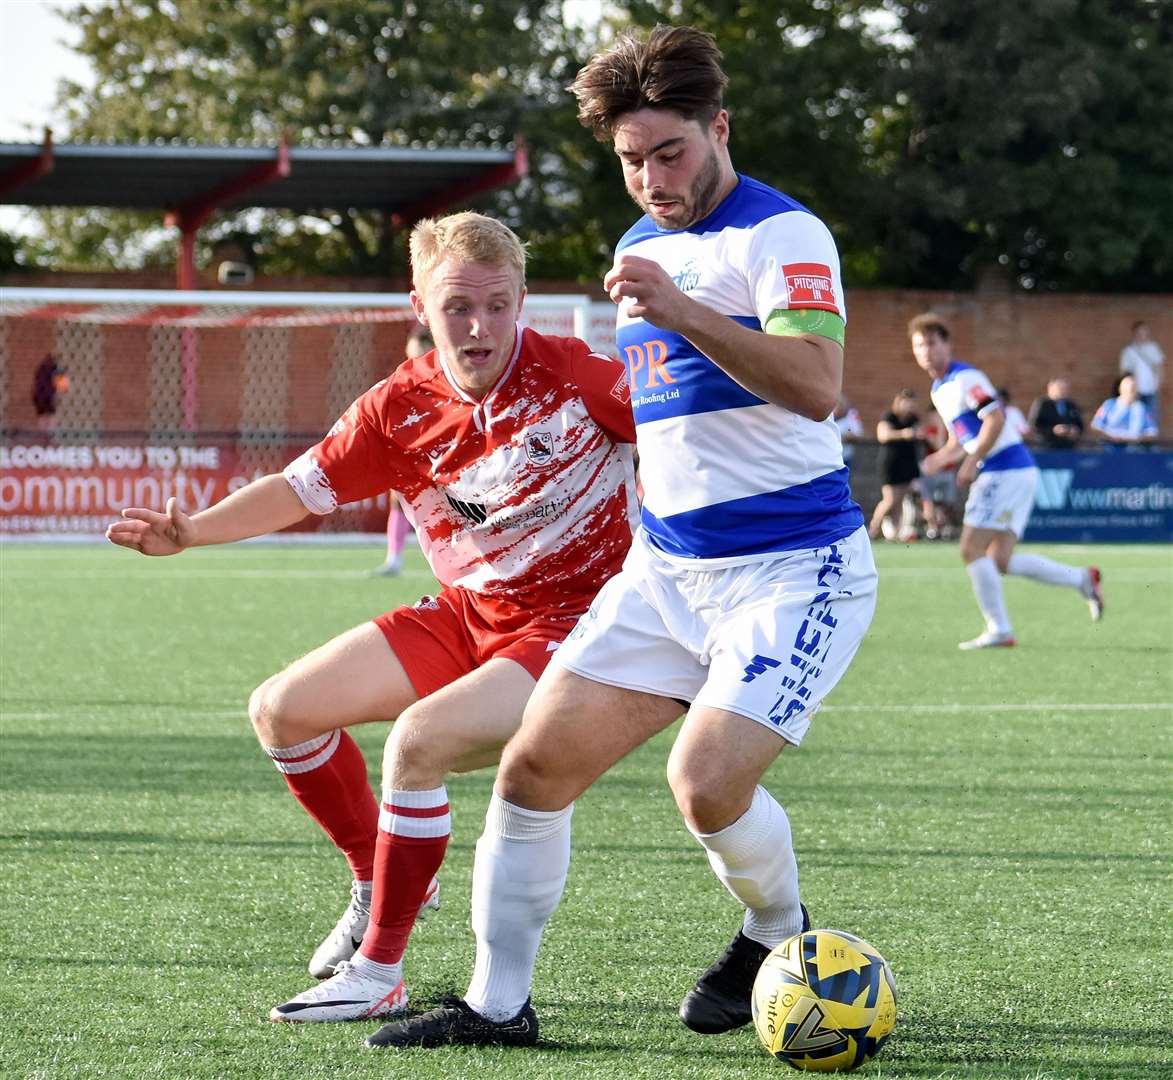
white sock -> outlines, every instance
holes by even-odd
[[[392,964],[381,963],[371,960],[360,952],[356,953],[352,961],[354,967],[371,977],[390,986],[396,986],[402,979],[402,961]]]
[[[1010,558],[1007,572],[1013,575],[1026,577],[1050,585],[1071,587],[1083,592],[1088,575],[1085,569],[1060,563],[1039,555],[1014,553]]]
[[[693,834],[706,850],[711,867],[728,890],[747,908],[743,928],[746,937],[772,948],[801,930],[802,918],[799,897],[797,865],[792,845],[791,831],[786,812],[760,784],[755,790],[749,809],[731,825],[713,834]]]
[[[987,555],[968,564],[967,568],[978,605],[986,620],[987,628],[992,633],[1006,634],[1011,633],[1012,629],[1005,604],[1001,578],[993,558]]]
[[[533,971],[545,923],[558,906],[566,881],[570,855],[572,805],[563,810],[551,812],[529,810],[503,800],[494,792],[487,811],[485,830],[476,846],[472,891],[472,922],[477,941],[476,963],[465,1000],[472,1009],[493,1022],[501,1022],[516,1016],[530,995]]]

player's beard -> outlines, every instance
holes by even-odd
[[[674,196],[680,200],[677,208],[668,215],[661,215],[651,208],[652,201],[657,201],[644,193],[631,193],[634,200],[654,221],[661,228],[676,230],[687,228],[706,216],[714,207],[716,196],[721,184],[720,162],[715,151],[710,147],[707,157],[694,179],[685,197]],[[663,195],[660,190],[652,195]]]

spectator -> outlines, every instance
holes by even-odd
[[[1130,374],[1136,379],[1138,397],[1148,409],[1156,422],[1159,407],[1158,394],[1161,377],[1161,367],[1165,358],[1160,346],[1153,340],[1150,329],[1143,320],[1133,323],[1131,340],[1120,353],[1119,366],[1121,374]]]
[[[47,354],[34,371],[32,391],[32,401],[38,420],[38,425],[41,430],[52,431],[55,425],[59,395],[68,391],[70,386],[68,374],[52,354]]]
[[[1050,449],[1072,449],[1083,435],[1084,425],[1079,407],[1069,396],[1070,390],[1068,379],[1062,376],[1055,376],[1048,382],[1046,393],[1032,404],[1029,417],[1030,426],[1035,438],[1044,447]]]
[[[385,561],[371,573],[377,576],[394,576],[400,574],[402,554],[408,533],[413,529],[395,492],[391,491],[389,495],[390,504],[386,530],[386,552]],[[431,333],[425,325],[417,324],[409,334],[405,348],[405,359],[414,359],[427,353],[435,347]]]
[[[952,534],[956,521],[956,504],[957,500],[956,467],[946,466],[932,475],[921,474],[915,483],[921,498],[921,509],[925,524],[925,538],[931,540],[948,537]],[[948,436],[943,422],[937,412],[930,408],[926,413],[921,425],[921,435],[925,448],[931,452],[941,449],[947,442]]]
[[[850,405],[846,395],[840,394],[832,417],[839,430],[842,444],[843,461],[845,465],[849,465],[854,452],[853,444],[859,440],[863,434],[862,420],[858,411]]]
[[[881,445],[879,460],[881,484],[881,499],[875,509],[869,527],[869,534],[874,540],[882,535],[887,539],[907,539],[916,534],[912,522],[897,523],[896,518],[913,483],[919,474],[918,455],[920,435],[919,417],[916,412],[916,393],[906,388],[895,396],[891,410],[882,417],[877,426],[877,439]]]
[[[1011,392],[1006,386],[997,387],[997,395],[1002,406],[1005,417],[1005,424],[1018,434],[1021,439],[1026,441],[1030,435],[1032,429],[1026,418],[1018,407],[1011,404]]]
[[[1136,447],[1154,440],[1159,432],[1151,409],[1141,400],[1136,377],[1126,374],[1120,379],[1117,395],[1104,401],[1095,413],[1090,426],[1110,445],[1122,448]]]

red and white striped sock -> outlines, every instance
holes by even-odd
[[[372,900],[370,922],[360,951],[362,956],[382,964],[396,964],[402,959],[409,937],[430,884],[444,858],[451,828],[447,789],[442,785],[438,788],[421,791],[384,789],[374,861],[375,883]]]
[[[359,746],[347,732],[339,729],[290,747],[264,747],[275,766],[283,775],[293,795],[346,857],[355,880],[363,882],[372,880],[379,809],[368,780],[366,764]]]

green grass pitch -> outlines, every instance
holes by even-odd
[[[379,548],[242,545],[154,561],[108,546],[7,544],[0,548],[3,717],[0,750],[0,1076],[30,1078],[427,1078],[748,1078],[780,1075],[749,1029],[713,1039],[690,1034],[675,1017],[679,999],[734,931],[739,914],[679,821],[663,778],[671,730],[623,762],[581,800],[574,822],[575,853],[565,900],[547,932],[534,990],[544,1038],[539,1050],[367,1052],[361,1041],[375,1025],[270,1025],[267,1010],[309,985],[303,965],[348,898],[346,865],[293,802],[251,735],[244,704],[257,682],[328,637],[432,586],[416,550],[399,580],[368,578]],[[1006,588],[1019,648],[961,655],[955,644],[982,628],[954,545],[882,546],[879,613],[856,661],[798,752],[785,751],[766,779],[792,816],[805,900],[817,924],[854,931],[881,949],[897,973],[899,1023],[886,1049],[861,1075],[877,1077],[1144,1078],[1173,1075],[1173,820],[1173,551],[1168,547],[1039,548],[1057,558],[1102,565],[1109,609],[1098,627],[1074,593],[1014,580]],[[452,780],[454,834],[443,876],[443,910],[416,931],[407,959],[414,1007],[466,986],[473,949],[468,913],[471,861],[492,780],[487,772]],[[373,726],[357,735],[374,772],[384,732]]]

